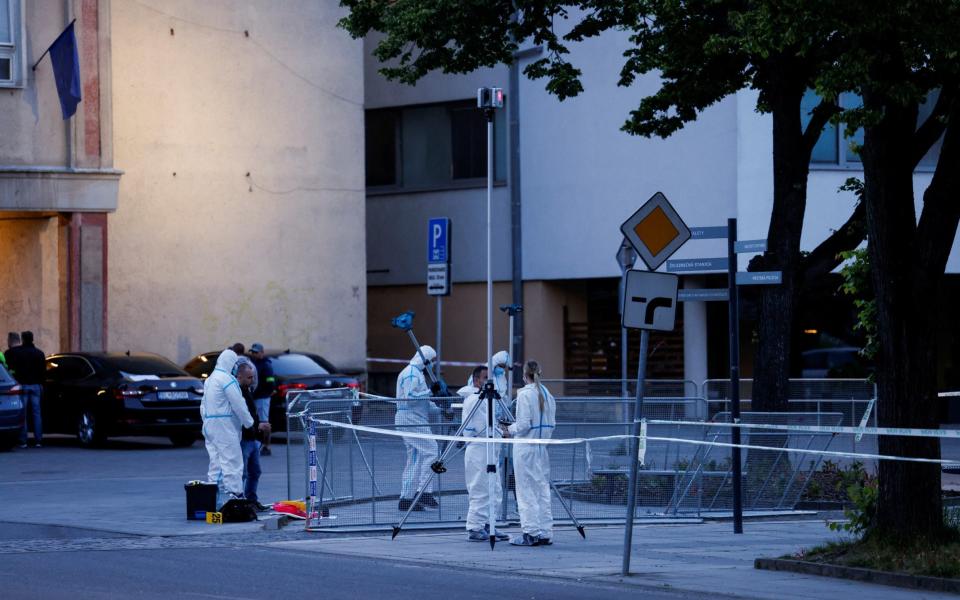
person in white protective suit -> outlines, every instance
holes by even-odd
[[[242,427],[251,427],[254,421],[248,410],[235,374],[238,356],[233,350],[227,349],[222,352],[217,360],[215,369],[204,382],[204,391],[201,403],[202,429],[209,458],[208,481],[216,481],[228,499],[243,497],[243,458],[240,441]]]
[[[430,362],[436,358],[436,351],[425,344],[398,376],[396,390],[396,407],[395,424],[401,432],[432,434],[429,426],[431,414],[437,410],[431,399],[433,389],[438,389],[438,384],[428,385],[424,372]],[[406,463],[402,474],[400,495],[398,510],[407,511],[412,505],[414,510],[422,510],[426,507],[434,508],[440,505],[432,494],[433,488],[430,466],[438,459],[438,446],[435,440],[403,437],[406,450]],[[413,506],[413,501],[418,489],[427,485],[417,504]]]
[[[489,362],[493,363],[493,384],[505,404],[510,403],[510,390],[507,389],[507,371],[510,367],[510,353],[505,350],[501,350],[492,356]],[[473,385],[473,374],[467,380],[467,384],[456,392],[463,397],[463,390]]]
[[[455,392],[464,400],[472,394],[479,392],[480,388],[476,383],[478,381],[482,382],[478,385],[482,386],[488,377],[488,369],[486,365],[479,365],[473,369],[468,379],[467,384]],[[466,414],[465,412],[461,417],[461,421],[465,418]]]
[[[489,504],[490,500],[488,483],[486,445],[481,443],[468,443],[464,455],[464,476],[469,499],[469,506],[466,520],[467,540],[482,542],[489,540]],[[473,370],[471,392],[464,401],[462,417],[464,437],[486,437],[487,416],[486,401],[480,401],[479,393],[487,379],[487,367],[481,366]],[[498,473],[494,478],[494,514],[499,513],[502,502],[500,477]],[[499,461],[499,445],[493,445],[493,457],[494,465]],[[497,531],[496,536],[497,540],[506,540],[510,537]],[[500,437],[499,431],[494,429],[495,437]],[[470,417],[474,407],[478,408]]]
[[[553,523],[551,505],[550,472],[550,462],[546,444],[515,444],[514,457],[517,502],[523,534],[510,539],[511,545],[526,546],[552,545]],[[523,369],[525,386],[517,394],[515,422],[504,431],[504,437],[551,439],[556,423],[556,408],[555,399],[541,382],[541,371],[537,362],[528,360]]]

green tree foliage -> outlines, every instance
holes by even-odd
[[[546,88],[561,100],[582,93],[581,69],[570,61],[571,45],[616,30],[629,36],[618,85],[631,86],[641,74],[659,77],[660,88],[641,99],[622,127],[630,134],[666,137],[697,118],[700,112],[741,89],[757,90],[757,110],[771,114],[773,139],[773,202],[766,254],[751,263],[751,268],[781,270],[784,284],[764,287],[760,294],[753,406],[766,410],[785,407],[793,315],[805,276],[833,268],[840,252],[857,247],[868,229],[871,274],[877,302],[879,416],[881,425],[937,427],[935,316],[921,306],[937,294],[960,217],[960,145],[959,60],[960,3],[956,0],[706,0],[340,0],[350,12],[340,24],[356,38],[378,31],[375,53],[387,77],[413,84],[429,72],[461,73],[512,61],[520,46],[541,45],[545,54],[525,67],[527,77],[547,79]],[[856,215],[806,258],[799,253],[811,152],[825,124],[833,118],[863,129],[864,193]],[[943,527],[937,466],[882,460],[877,505],[877,526],[896,536],[933,536]],[[923,211],[917,219],[913,193],[913,172],[921,159],[941,136],[943,141],[936,170],[923,196]],[[935,458],[940,452],[934,440],[880,437],[880,453]],[[813,110],[806,128],[801,125],[800,104],[805,90],[814,88],[823,99]],[[861,95],[864,107],[842,114],[834,99],[846,91]],[[919,104],[937,94],[931,117],[918,124]]]

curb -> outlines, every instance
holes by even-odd
[[[918,576],[863,568],[849,567],[798,560],[759,558],[754,563],[755,569],[791,572],[810,575],[838,578],[889,586],[913,589],[960,594],[960,580],[925,576]]]

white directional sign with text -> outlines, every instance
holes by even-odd
[[[433,296],[444,296],[450,294],[450,289],[449,264],[443,263],[428,263],[427,284],[428,295]]]
[[[637,270],[630,270],[627,274],[622,314],[623,326],[627,328],[666,331],[672,331],[675,326],[675,319],[679,278],[677,275]]]

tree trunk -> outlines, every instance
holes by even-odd
[[[884,109],[881,122],[866,128],[863,154],[867,224],[873,283],[877,298],[879,349],[877,358],[878,414],[879,425],[890,427],[938,428],[935,360],[936,312],[930,308],[935,304],[943,269],[921,263],[921,241],[918,236],[913,189],[913,160],[903,149],[911,147],[916,126],[917,107],[870,106],[870,97],[864,94],[867,107]],[[894,538],[937,537],[943,530],[939,465],[882,460],[879,466],[879,494],[876,532]],[[910,457],[940,458],[938,439],[883,436],[879,440],[880,454]]]
[[[782,285],[763,286],[759,291],[760,298],[758,309],[758,346],[756,356],[752,405],[754,411],[787,411],[790,360],[793,328],[797,297],[800,256],[800,241],[805,210],[810,152],[806,150],[800,118],[799,103],[803,90],[792,93],[785,93],[773,107],[773,162],[774,182],[772,214],[767,237],[768,248],[762,258],[754,263],[766,270],[778,270],[782,272]]]

